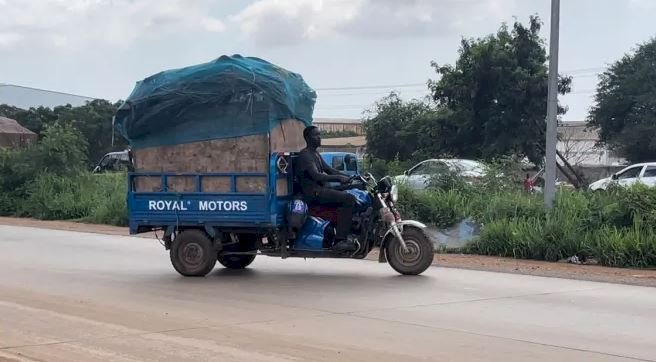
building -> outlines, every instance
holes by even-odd
[[[364,135],[363,122],[361,119],[340,118],[315,118],[313,123],[325,134],[338,134],[352,136],[360,136]]]
[[[47,90],[8,84],[4,84],[0,83],[0,104],[5,104],[24,109],[43,107],[53,108],[59,106],[69,104],[73,106],[81,106],[89,102],[94,100],[94,98]]]
[[[0,116],[0,148],[7,149],[14,149],[26,147],[36,142],[38,137],[35,133],[22,126],[15,120]]]
[[[366,152],[366,140],[365,136],[356,136],[354,137],[328,138],[322,139],[322,145],[319,151],[322,152],[348,152],[355,153],[359,157],[363,157]]]
[[[623,164],[625,160],[614,155],[611,151],[604,147],[597,145],[599,139],[599,135],[597,130],[587,128],[586,122],[561,122],[558,127],[558,137],[557,150],[573,165],[585,167],[615,167]]]

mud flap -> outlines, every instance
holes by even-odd
[[[385,250],[381,247],[380,252],[379,250],[379,255],[378,262],[381,263],[387,263],[387,259]],[[384,243],[383,244],[384,246]]]

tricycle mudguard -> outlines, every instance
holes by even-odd
[[[384,250],[386,241],[390,236],[394,237],[392,227],[389,228],[382,239],[379,251],[379,262],[382,263],[388,262],[387,261],[386,255]],[[405,220],[397,223],[396,225],[400,228],[402,233],[404,227],[407,226],[414,227],[422,231],[428,227],[420,222],[412,220]]]

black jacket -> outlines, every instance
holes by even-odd
[[[341,173],[328,165],[326,163],[317,151],[306,148],[299,152],[299,157],[296,164],[297,174],[303,194],[307,196],[314,196],[317,190],[323,187],[328,183],[333,182],[340,182],[340,179],[345,176]]]

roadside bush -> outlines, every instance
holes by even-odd
[[[38,219],[53,220],[62,220],[79,219],[89,214],[93,204],[92,196],[89,192],[89,183],[83,174],[65,177],[47,173],[43,173],[36,178],[27,188],[27,197],[19,210],[19,215],[33,217]]]
[[[84,220],[91,223],[112,225],[117,226],[128,226],[128,216],[126,199],[127,195],[127,177],[123,172],[116,174],[99,175],[95,176],[94,190],[98,198],[98,202],[91,210],[90,215]]]
[[[43,138],[35,145],[26,149],[0,151],[0,215],[30,217],[51,220],[77,220],[116,225],[127,225],[126,194],[126,174],[93,175],[86,170],[86,152],[87,142],[79,131],[69,124],[55,122],[42,132]]]
[[[402,186],[399,191],[399,197],[398,206],[404,218],[411,219],[417,219],[440,228],[446,228],[456,223],[466,216],[465,209],[466,211],[465,199],[462,194],[452,190],[451,191],[437,190],[429,192],[414,192],[407,188]]]
[[[27,187],[27,197],[20,208],[17,215],[49,220],[76,220],[94,223],[122,226],[127,225],[126,194],[127,190],[125,174],[116,174],[94,175],[86,172],[68,176],[60,176],[47,173],[41,174]]]
[[[463,251],[467,253],[540,260],[557,261],[576,255],[581,259],[593,258],[603,265],[621,267],[656,267],[656,189],[641,186],[625,189],[615,189],[609,192],[582,192],[562,190],[558,193],[554,209],[549,212],[545,211],[542,195],[529,194],[516,189],[491,190],[479,185],[468,189],[454,188],[450,190],[434,189],[423,191],[413,191],[402,188],[398,205],[406,218],[413,218],[440,228],[449,227],[468,217],[473,218],[482,225],[481,235],[469,243]]]

